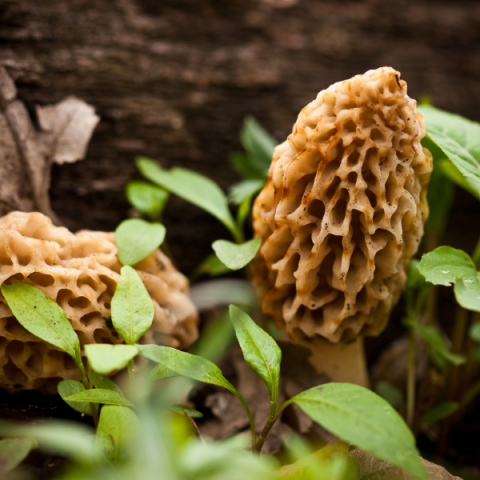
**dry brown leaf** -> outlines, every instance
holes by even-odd
[[[374,456],[360,449],[355,449],[350,452],[349,456],[354,459],[357,465],[359,474],[359,480],[416,480],[413,476],[404,470]],[[428,480],[463,480],[459,477],[453,476],[442,467],[426,460],[422,458],[427,474]]]
[[[39,211],[49,216],[56,224],[60,223],[51,208],[48,193],[50,185],[50,172],[52,163],[74,162],[83,158],[92,133],[99,120],[92,107],[77,98],[70,97],[55,105],[37,108],[38,118],[42,131],[37,131],[34,127],[24,103],[16,99],[17,91],[13,81],[4,68],[0,68],[0,216],[14,210],[27,211]]]

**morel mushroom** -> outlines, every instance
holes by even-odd
[[[406,281],[406,271],[409,260],[416,252],[423,234],[423,225],[428,215],[426,192],[432,166],[431,154],[419,144],[425,133],[423,118],[416,110],[416,102],[407,95],[407,86],[395,69],[384,67],[330,86],[300,112],[292,133],[274,152],[267,184],[256,200],[253,212],[255,235],[264,241],[254,263],[254,279],[264,313],[272,316],[291,338],[301,340],[323,337],[333,343],[352,341],[358,334],[377,335],[385,327],[391,308],[397,301]]]
[[[79,337],[82,349],[85,344],[98,343],[124,343],[112,327],[110,305],[120,276],[121,265],[118,259],[114,233],[83,231],[74,234],[62,227],[55,227],[49,218],[39,213],[13,212],[0,219],[0,285],[7,280],[14,278],[36,287],[61,306]],[[15,318],[0,293],[0,386],[11,392],[26,389],[34,389],[48,393],[56,393],[56,385],[60,379],[80,379],[77,367],[69,356],[55,347],[42,341],[24,329]],[[187,296],[188,280],[173,267],[170,260],[158,249],[145,259],[134,266],[152,298],[155,309],[153,325],[142,339],[141,343],[158,343],[174,347],[187,347],[196,341],[198,317],[195,307]]]

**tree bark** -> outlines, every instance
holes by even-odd
[[[252,114],[280,141],[286,138],[299,111],[324,87],[370,69],[389,64],[400,71],[409,85],[409,94],[416,99],[427,93],[437,106],[480,121],[480,3],[466,1],[446,2],[381,1],[213,0],[0,0],[0,61],[16,81],[20,97],[34,117],[34,104],[53,104],[72,94],[94,106],[101,119],[92,139],[86,160],[73,164],[53,167],[51,194],[53,209],[69,228],[111,230],[126,216],[129,208],[123,192],[126,182],[139,176],[133,163],[136,155],[145,155],[158,160],[165,166],[181,165],[210,176],[225,188],[238,179],[227,161],[230,153],[241,148],[237,135],[245,115]],[[169,243],[181,269],[189,273],[210,251],[211,241],[230,236],[214,218],[180,200],[172,198],[165,215]],[[460,240],[460,248],[475,241],[478,231],[466,230],[472,232]],[[460,221],[471,223],[469,216]]]

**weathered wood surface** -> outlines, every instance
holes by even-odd
[[[123,193],[125,182],[137,176],[133,161],[139,153],[160,160],[164,166],[181,165],[211,176],[225,188],[237,179],[227,161],[229,153],[240,148],[237,134],[244,116],[251,113],[280,140],[286,138],[299,110],[327,85],[378,66],[389,65],[400,70],[412,97],[429,94],[436,105],[480,121],[480,3],[472,1],[444,2],[383,1],[215,0],[0,0],[0,60],[18,84],[19,97],[34,114],[34,104],[53,104],[72,94],[94,106],[101,119],[92,139],[86,160],[73,164],[53,167],[52,207],[68,227],[112,230],[127,214],[128,206]],[[188,272],[210,251],[211,240],[229,235],[218,222],[176,198],[169,205],[166,220],[169,242],[181,268]],[[457,221],[460,229],[471,223],[472,216],[459,210]],[[456,244],[461,247],[473,242],[474,232]],[[477,205],[464,200],[467,210]]]

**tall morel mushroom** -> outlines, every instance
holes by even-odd
[[[62,227],[55,227],[49,218],[40,213],[14,212],[0,218],[0,285],[13,278],[37,287],[61,306],[80,339],[81,349],[85,344],[98,343],[123,344],[123,339],[114,331],[111,319],[111,301],[119,279],[121,265],[118,259],[114,233],[83,231],[74,234]],[[60,379],[79,379],[78,369],[69,355],[28,332],[14,317],[1,293],[0,296],[0,386],[10,392],[26,389],[34,389],[49,393],[56,393],[56,386]],[[198,314],[188,295],[188,280],[173,267],[169,259],[158,249],[134,266],[153,300],[155,312],[152,326],[141,339],[141,343],[159,343],[170,346],[186,348],[194,342],[198,335]]]
[[[352,341],[358,334],[377,335],[385,328],[391,308],[398,300],[406,281],[406,272],[409,260],[416,252],[423,234],[423,225],[428,215],[426,192],[432,166],[431,154],[419,144],[425,133],[423,118],[416,110],[416,101],[408,97],[406,84],[395,69],[384,67],[333,85],[318,94],[317,98],[301,111],[289,139],[275,148],[267,184],[256,200],[253,212],[255,235],[264,241],[254,263],[254,279],[264,313],[272,316],[291,338],[301,340],[322,337],[333,343]]]

